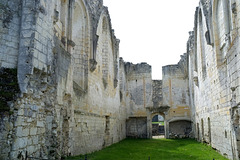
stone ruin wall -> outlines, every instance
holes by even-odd
[[[148,133],[147,112],[146,108],[149,106],[152,106],[152,99],[153,89],[151,70],[151,66],[145,63],[137,64],[135,65],[131,63],[125,63],[125,69],[127,81],[127,87],[126,96],[128,100],[128,117],[126,127],[127,131],[126,133],[127,137],[142,138],[147,138],[149,137]]]
[[[240,99],[239,78],[240,72],[239,45],[239,20],[240,2],[236,0],[201,0],[195,14],[195,22],[194,31],[190,33],[189,39],[187,43],[187,53],[182,56],[178,64],[163,67],[163,81],[152,81],[151,74],[151,66],[144,63],[134,65],[123,61],[119,56],[119,41],[114,34],[107,8],[103,6],[101,0],[50,1],[42,0],[17,0],[13,1],[1,0],[0,5],[0,13],[3,15],[0,20],[0,65],[1,69],[0,86],[0,100],[5,103],[0,103],[0,159],[27,157],[58,159],[62,156],[88,153],[94,151],[99,150],[123,139],[127,136],[151,138],[151,118],[155,115],[161,113],[165,117],[166,136],[170,137],[173,135],[178,137],[193,136],[200,141],[208,143],[222,154],[231,159],[239,159],[240,140],[239,135],[239,109]],[[9,94],[1,91],[6,89]],[[179,127],[186,129],[180,131]]]
[[[213,1],[201,0],[198,8],[196,8],[195,17],[195,24],[194,31],[190,32],[190,36],[187,45],[187,51],[189,55],[189,88],[192,119],[194,124],[195,138],[201,141],[209,143],[214,148],[220,151],[220,153],[231,159],[239,159],[239,111],[239,100],[240,95],[239,84],[240,71],[239,46],[239,22],[240,2],[235,0],[223,1],[218,0]]]
[[[52,159],[59,159],[61,156],[83,154],[98,150],[124,139],[126,135],[126,120],[131,116],[142,117],[146,120],[146,106],[150,105],[152,98],[151,66],[145,63],[136,65],[125,62],[119,58],[119,41],[115,36],[111,26],[110,18],[106,7],[102,6],[102,1],[60,1],[56,0],[50,2],[43,0],[30,1],[24,0],[15,3],[4,1],[0,5],[10,7],[10,11],[14,11],[13,17],[5,21],[1,19],[1,41],[1,74],[5,67],[10,69],[7,74],[9,79],[13,76],[16,80],[15,90],[9,87],[13,94],[7,101],[7,105],[1,105],[1,139],[0,154],[2,159],[25,157]],[[6,84],[2,73],[0,88]],[[1,13],[10,14],[1,8]]]
[[[13,1],[1,1],[1,6],[9,7],[9,13],[1,8],[1,12],[7,15],[1,22],[1,46],[1,68],[17,68],[17,74],[19,89],[17,99],[6,99],[9,101],[7,109],[1,111],[1,142],[0,151],[1,159],[24,157],[58,159],[62,156],[88,153],[112,144],[125,138],[126,105],[120,103],[118,75],[118,49],[119,41],[115,36],[111,27],[109,15],[106,7],[102,6],[102,1],[68,1],[60,1],[56,0],[51,2],[43,0],[36,1],[24,0],[13,3]],[[13,11],[13,16],[10,15]]]
[[[182,56],[181,55],[181,59],[177,65],[174,65],[164,66],[162,70],[163,70],[162,90],[163,98],[163,105],[166,106],[170,106],[170,108],[166,114],[165,113],[165,118],[166,136],[169,138],[175,138],[192,137],[191,116],[191,107],[189,104],[189,99],[188,80],[189,82],[187,68],[188,59],[188,55],[186,54]],[[177,129],[180,124],[182,124],[181,131]]]

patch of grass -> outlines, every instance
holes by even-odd
[[[127,139],[104,149],[100,151],[87,155],[88,160],[150,160],[165,160],[214,160],[212,159],[219,160],[228,160],[222,156],[214,150],[209,146],[197,142],[197,141],[189,139],[179,139],[175,140],[167,139]],[[67,160],[81,159],[85,156],[77,156],[75,157],[68,157]]]
[[[164,122],[152,122],[152,124],[157,124],[164,125]]]

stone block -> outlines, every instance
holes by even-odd
[[[20,137],[16,138],[15,142],[13,144],[13,149],[12,147],[13,151],[14,151],[18,150],[22,148],[25,148],[27,145],[27,137],[18,138]]]
[[[44,127],[44,122],[42,121],[37,121],[37,127]]]
[[[30,130],[30,135],[33,136],[31,135],[36,135],[37,133],[37,128],[35,126],[33,129],[33,126]]]
[[[38,136],[31,136],[32,140],[33,140],[33,144],[36,145],[39,143],[38,138]]]
[[[35,151],[36,153],[36,149],[35,146],[32,145],[27,147],[28,155],[32,155]]]

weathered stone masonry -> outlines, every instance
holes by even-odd
[[[240,140],[239,135],[239,116],[240,92],[239,85],[240,65],[239,44],[240,0],[201,0],[195,12],[194,30],[190,34],[187,44],[187,53],[183,54],[178,64],[163,66],[163,80],[152,80],[151,73],[151,66],[145,63],[133,64],[119,58],[119,40],[115,37],[107,7],[103,6],[103,0],[1,0],[0,5],[0,142],[0,159],[38,158],[43,159],[59,159],[64,156],[89,153],[103,148],[119,141],[127,137],[142,138],[152,138],[152,118],[159,114],[163,116],[165,123],[165,138],[174,138],[193,137],[200,141],[208,143],[222,154],[231,159],[239,159]]]
[[[194,31],[190,33],[187,50],[188,56],[188,60],[189,90],[191,110],[191,114],[195,136],[198,140],[209,143],[212,147],[217,149],[224,155],[231,159],[239,159],[240,155],[239,149],[239,112],[238,114],[240,98],[239,100],[240,93],[239,86],[240,82],[239,79],[240,75],[239,60],[239,22],[240,0],[201,0],[195,14],[195,24]]]

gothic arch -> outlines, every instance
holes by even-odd
[[[206,44],[205,46],[206,43],[205,38],[204,34],[205,36],[204,27],[205,29],[204,23],[202,11],[203,10],[199,9],[199,13],[198,16],[199,14],[198,20],[199,28],[198,26],[199,30],[199,34],[198,35],[200,43],[199,44],[201,45],[197,46],[201,48],[199,49],[200,55],[199,53],[200,57],[201,63],[202,78],[205,79],[206,77],[207,72],[206,71],[206,59],[205,48]]]
[[[99,72],[100,71],[102,75],[102,79],[105,90],[106,89],[108,85],[114,86],[115,74],[114,75],[115,70],[115,59],[114,46],[115,42],[114,40],[112,31],[111,27],[110,18],[107,9],[105,8],[102,13],[99,19],[97,30],[98,41],[97,46],[96,55],[96,59],[98,62],[100,68]]]
[[[72,28],[71,35],[72,43],[74,43],[72,50],[73,60],[73,81],[74,89],[77,89],[76,88],[84,93],[87,89],[88,77],[88,64],[90,57],[91,50],[90,49],[90,26],[89,15],[85,4],[84,1],[80,0],[76,0],[74,4],[72,16]]]
[[[230,31],[232,27],[231,28],[232,25],[230,15],[230,1],[228,0],[214,0],[213,3],[213,30],[214,44],[215,48],[217,65],[219,66],[224,63],[227,49],[229,41],[230,41]]]

